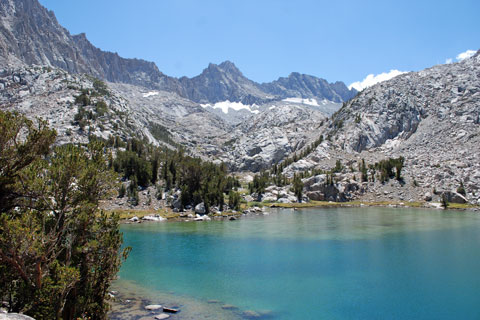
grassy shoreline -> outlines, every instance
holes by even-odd
[[[217,218],[228,218],[232,216],[241,216],[243,210],[256,206],[260,207],[275,208],[290,208],[294,209],[307,208],[323,208],[346,207],[392,207],[415,208],[437,209],[441,208],[439,203],[421,202],[389,201],[379,201],[375,202],[361,201],[340,202],[318,201],[311,201],[302,203],[286,203],[264,202],[251,202],[242,204],[242,210],[237,212],[233,211],[227,211],[220,214],[213,214],[212,217]],[[190,218],[181,217],[181,213],[175,212],[169,208],[165,208],[157,210],[149,209],[135,209],[123,209],[103,210],[106,212],[119,214],[121,220],[127,220],[135,216],[141,219],[142,217],[155,214],[167,219],[169,221],[186,221],[184,220],[194,221]],[[480,206],[471,204],[464,204],[450,203],[447,209],[460,210],[480,210]]]

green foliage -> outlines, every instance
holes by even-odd
[[[335,182],[334,175],[333,173],[329,173],[329,175],[327,172],[325,184],[325,185],[329,186],[327,185],[333,186]]]
[[[361,115],[360,114],[356,114],[355,118],[354,122],[355,120],[355,124],[356,122],[357,124],[361,122]]]
[[[172,146],[177,147],[181,147],[172,139],[171,134],[165,127],[159,124],[153,122],[149,122],[149,130],[153,137],[159,141],[162,141]]]
[[[269,183],[270,179],[269,178],[269,173],[270,172],[266,171],[259,174],[260,175],[255,175],[253,180],[250,184],[249,182],[248,188],[250,193],[257,193],[258,195],[259,196],[265,192],[265,189]]]
[[[86,318],[105,319],[109,307],[105,301],[110,283],[118,270],[121,261],[118,254],[122,241],[117,217],[98,213],[98,201],[111,193],[116,177],[107,167],[102,146],[98,144],[90,144],[87,149],[70,145],[49,149],[55,138],[55,132],[47,128],[44,122],[37,125],[17,114],[0,112],[0,289],[0,298],[9,302],[9,312],[22,312],[37,319],[67,319]],[[26,132],[26,139],[20,139],[20,132]]]
[[[238,211],[240,210],[240,206],[241,200],[239,193],[232,190],[229,192],[228,199],[228,206],[232,209]]]
[[[271,171],[272,171],[272,173],[276,175],[282,173],[284,168],[285,168],[291,164],[300,160],[308,155],[312,152],[322,143],[324,139],[323,135],[320,135],[318,139],[315,140],[315,141],[305,148],[304,148],[300,154],[294,153],[294,155],[284,160],[280,163],[278,164],[274,164],[274,166]]]
[[[102,81],[98,79],[95,79],[93,82],[93,86],[96,92],[95,93],[96,95],[107,96],[109,95],[109,92],[105,83]]]
[[[152,172],[151,163],[144,157],[140,156],[136,153],[132,151],[125,151],[121,152],[118,152],[116,158],[113,162],[113,166],[115,171],[123,174],[123,178],[131,180],[135,179],[137,184],[142,187],[147,187],[152,180]]]
[[[335,173],[343,171],[343,167],[344,168],[340,160],[337,160],[336,163],[335,167],[332,170],[333,173]]]
[[[99,116],[103,116],[108,111],[108,107],[106,103],[102,100],[100,100],[96,103],[95,110],[96,112]]]
[[[304,185],[299,175],[294,175],[293,184],[293,189],[294,193],[297,198],[297,199],[300,204],[302,199],[303,187]]]
[[[124,184],[121,184],[118,192],[118,198],[122,198],[124,197],[126,193],[126,189]]]
[[[387,181],[391,178],[395,177],[398,181],[402,181],[401,173],[404,163],[404,157],[401,157],[397,158],[391,158],[375,163],[375,168],[379,170],[380,172],[380,179],[382,183]],[[392,170],[395,169],[395,172]]]
[[[444,209],[447,209],[449,205],[448,199],[445,193],[443,193],[441,197],[441,204]]]
[[[344,121],[343,120],[339,120],[334,122],[334,126],[338,129],[341,129],[343,127],[344,123]]]
[[[86,106],[90,105],[91,101],[89,95],[86,93],[84,92],[79,95],[75,97],[75,103],[80,105],[82,106]]]
[[[457,189],[457,193],[462,194],[460,195],[466,196],[466,191],[462,180],[460,183],[460,185]]]
[[[56,134],[55,130],[49,129],[45,121],[40,121],[36,124],[17,113],[13,113],[0,111],[0,212],[4,212],[9,210],[16,206],[22,201],[24,197],[28,198],[27,194],[19,192],[21,182],[24,181],[27,170],[32,164],[37,162],[44,157],[50,152],[50,147],[56,138]],[[20,142],[20,130],[23,130],[26,135],[26,139]]]
[[[361,181],[363,182],[367,182],[368,180],[368,173],[366,164],[364,159],[362,159],[362,162],[360,166],[361,177]]]

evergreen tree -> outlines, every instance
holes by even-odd
[[[293,187],[294,193],[297,198],[298,202],[300,203],[302,199],[303,187],[304,185],[299,175],[294,175],[293,183]]]
[[[40,121],[37,126],[19,114],[0,112],[0,289],[0,298],[9,302],[9,312],[22,312],[37,319],[68,319],[85,318],[106,319],[108,308],[106,301],[109,286],[119,268],[120,262],[119,251],[122,241],[117,217],[98,212],[99,200],[112,193],[116,179],[114,173],[109,170],[102,146],[97,143],[90,144],[87,149],[70,145],[50,149],[55,137],[54,131],[47,128],[45,123]],[[21,139],[20,132],[25,132],[25,139]]]

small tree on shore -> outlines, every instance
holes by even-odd
[[[294,193],[297,198],[298,202],[301,203],[303,190],[304,185],[299,175],[294,175],[293,184],[293,189]]]
[[[466,196],[466,191],[462,180],[460,183],[460,185],[457,189],[457,193],[462,194],[460,195]]]
[[[444,194],[442,194],[441,200],[441,204],[444,209],[447,209],[449,205],[448,199],[446,195]]]
[[[239,193],[232,190],[229,192],[228,199],[228,204],[231,209],[238,211],[240,210],[240,197]]]

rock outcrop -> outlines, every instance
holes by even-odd
[[[463,183],[466,191],[466,198],[469,202],[478,203],[480,198],[480,54],[478,51],[474,56],[461,62],[437,66],[421,71],[404,74],[366,89],[342,107],[320,130],[328,140],[307,157],[287,168],[287,172],[310,170],[317,167],[326,170],[333,167],[337,158],[346,163],[352,163],[353,169],[357,169],[362,157],[369,166],[385,158],[396,158],[401,156],[405,158],[405,166],[402,172],[404,179],[401,189],[378,185],[369,189],[377,199],[399,199],[423,201],[427,193],[433,194],[444,191],[453,192]],[[369,170],[369,175],[374,174],[374,170]],[[382,187],[388,194],[381,192]]]

